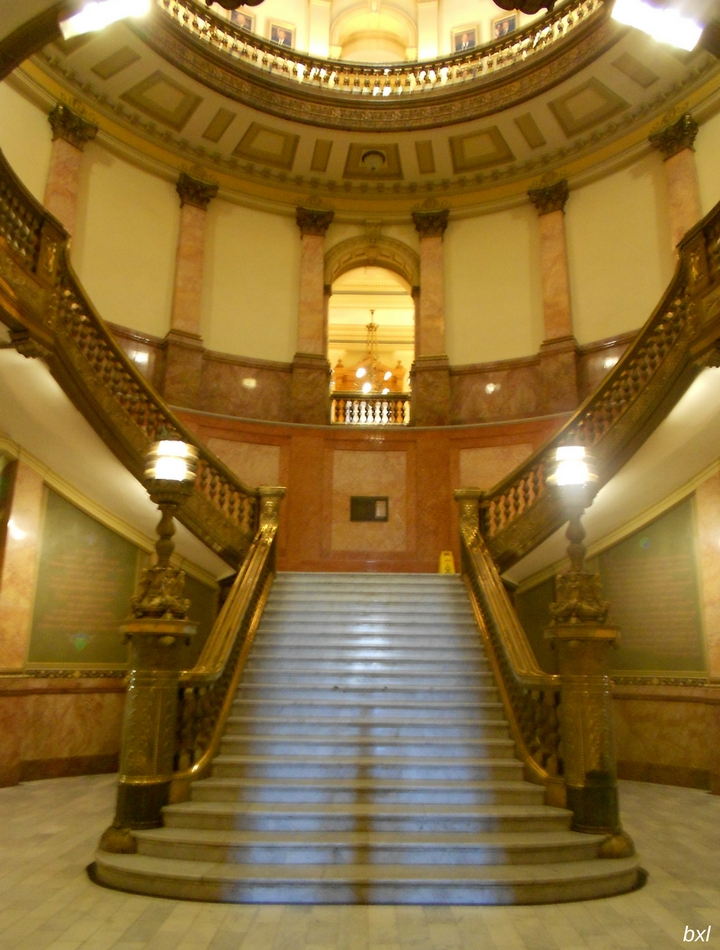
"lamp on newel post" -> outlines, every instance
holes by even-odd
[[[142,572],[138,592],[131,600],[131,618],[120,630],[131,645],[130,672],[124,716],[115,820],[101,838],[100,849],[114,852],[134,852],[136,848],[132,830],[160,826],[162,808],[168,801],[174,763],[178,683],[182,665],[181,647],[196,631],[196,625],[188,621],[189,602],[184,596],[185,573],[170,564],[173,551],[174,517],[183,501],[192,492],[197,468],[197,449],[179,440],[166,439],[153,444],[146,460],[144,483],[152,500],[162,513],[157,532],[155,563]]]
[[[558,446],[550,463],[549,487],[558,493],[568,516],[567,540],[570,569],[555,578],[555,600],[550,606],[552,624],[544,633],[557,655],[561,687],[560,722],[568,807],[573,811],[573,828],[578,831],[606,834],[599,852],[604,857],[626,857],[634,853],[633,841],[622,831],[619,814],[610,671],[610,651],[619,641],[619,627],[607,623],[609,604],[603,599],[600,576],[586,570],[585,531],[581,522],[584,511],[592,503],[598,480],[591,457],[582,445]]]

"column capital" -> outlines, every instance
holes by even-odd
[[[176,184],[176,190],[180,198],[181,207],[187,204],[205,211],[209,203],[217,194],[219,185],[206,182],[195,178],[182,171]]]
[[[652,146],[662,153],[663,159],[667,160],[686,148],[693,149],[693,144],[699,128],[698,124],[688,112],[680,117],[676,122],[649,136],[649,140]]]
[[[563,211],[569,195],[568,184],[566,178],[555,183],[538,189],[532,189],[528,191],[528,196],[531,202],[535,207],[539,216],[545,215],[558,210]]]
[[[64,105],[58,103],[53,110],[49,113],[48,118],[52,131],[52,140],[63,139],[79,150],[83,151],[85,143],[95,138],[98,132],[98,126],[84,119]]]
[[[296,222],[303,236],[308,235],[315,235],[324,237],[334,217],[334,211],[324,211],[309,209],[298,207],[296,210]]]
[[[436,236],[442,237],[447,227],[449,215],[449,210],[445,209],[440,211],[424,212],[412,212],[412,218],[416,229],[421,238]]]

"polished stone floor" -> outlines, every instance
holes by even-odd
[[[671,950],[691,941],[720,948],[720,799],[701,791],[629,782],[620,783],[625,828],[633,835],[649,875],[646,887],[633,893],[608,899],[571,904],[517,907],[358,907],[217,905],[143,897],[103,889],[91,883],[85,872],[98,839],[112,814],[114,786],[110,775],[33,782],[0,791],[0,950],[333,950],[604,950]]]

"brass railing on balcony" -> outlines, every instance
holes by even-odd
[[[594,455],[599,477],[598,488],[610,479],[654,430],[705,365],[717,362],[717,341],[720,334],[720,308],[716,302],[720,280],[720,204],[682,240],[676,273],[665,295],[635,341],[598,388],[555,435],[506,478],[480,498],[480,530],[500,571],[510,567],[559,528],[565,519],[559,499],[547,490],[546,461],[558,445],[582,444]]]
[[[410,420],[410,394],[381,394],[333,393],[331,397],[331,424],[365,426],[397,426],[408,425]]]
[[[182,28],[213,49],[276,78],[344,96],[375,98],[381,101],[390,97],[414,95],[491,77],[508,67],[536,56],[567,36],[603,7],[603,0],[571,0],[547,16],[491,44],[422,62],[391,64],[362,64],[314,57],[265,40],[209,12],[205,6],[193,0],[156,0],[157,4]]]
[[[153,442],[161,438],[179,438],[196,446],[199,458],[197,477],[192,495],[181,506],[177,518],[234,568],[242,563],[258,525],[258,496],[198,441],[180,422],[126,356],[88,300],[66,257],[67,233],[25,190],[0,152],[0,313],[18,350],[26,356],[44,358],[62,388],[128,469],[142,480],[145,456]]]

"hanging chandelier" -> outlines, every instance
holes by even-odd
[[[355,371],[355,376],[358,381],[358,387],[363,394],[377,393],[387,393],[389,389],[387,383],[392,379],[393,373],[383,364],[379,360],[377,356],[377,336],[378,326],[374,321],[374,310],[370,309],[371,320],[367,325],[366,353]]]

